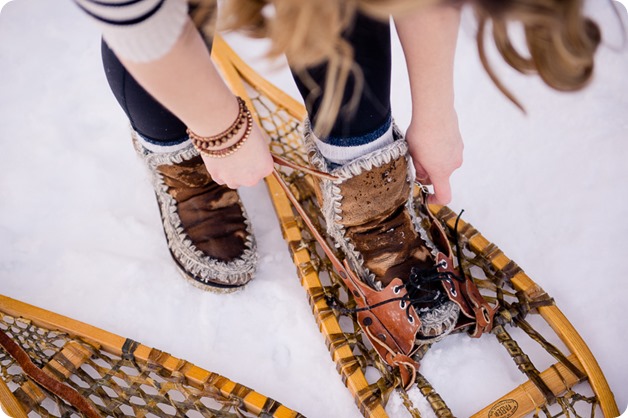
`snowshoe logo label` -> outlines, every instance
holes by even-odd
[[[488,414],[488,418],[506,418],[510,417],[514,415],[518,408],[518,403],[513,399],[508,399],[499,402],[494,405],[490,410]]]

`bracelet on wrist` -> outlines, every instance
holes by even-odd
[[[213,158],[223,158],[233,154],[242,147],[247,140],[251,132],[253,123],[252,116],[246,104],[242,98],[238,97],[239,111],[235,120],[229,128],[219,134],[207,137],[199,136],[188,128],[187,132],[195,148],[203,154]],[[228,147],[221,149],[213,149],[230,141],[241,130],[244,125],[244,133],[236,142]]]

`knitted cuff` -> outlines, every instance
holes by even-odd
[[[106,43],[113,49],[118,56],[136,62],[148,62],[158,59],[170,51],[180,36],[187,19],[187,2],[183,0],[139,0],[122,6],[120,2],[109,1],[75,0],[77,4],[101,26]]]

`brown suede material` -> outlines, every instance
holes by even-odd
[[[162,174],[164,182],[168,187],[168,192],[177,202],[177,209],[183,228],[195,247],[210,257],[224,262],[228,262],[240,257],[245,248],[247,234],[245,220],[240,204],[237,192],[214,182],[206,170],[202,160],[199,156],[178,164],[158,166],[157,170]]]
[[[365,261],[365,265],[386,287],[396,276],[405,282],[408,278],[412,267],[427,268],[434,266],[430,252],[414,227],[412,220],[405,206],[410,194],[410,185],[406,178],[407,174],[407,162],[403,157],[351,178],[339,186],[343,197],[341,202],[342,218],[340,222],[345,226],[346,236],[355,246],[357,251],[361,253]]]
[[[402,205],[390,218],[376,218],[362,225],[347,228],[346,235],[354,244],[359,252],[363,255],[366,267],[386,285],[395,277],[399,277],[404,281],[408,278],[412,267],[427,268],[432,267],[433,263],[430,252],[414,229],[409,215]]]
[[[405,159],[401,158],[379,167],[375,167],[343,182],[340,188],[343,197],[341,203],[343,213],[341,222],[345,227],[363,224],[369,220],[388,216],[400,206],[406,204],[410,191],[406,176],[407,165]]]

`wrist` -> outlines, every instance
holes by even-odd
[[[235,95],[228,92],[224,97],[217,101],[213,100],[210,102],[205,99],[200,99],[197,101],[198,105],[185,121],[186,125],[189,130],[202,137],[211,137],[228,130],[233,121],[237,119],[239,115],[239,103]]]
[[[425,126],[425,125],[432,126],[436,126],[444,124],[450,124],[454,122],[457,124],[458,119],[456,110],[453,103],[446,103],[440,102],[436,103],[432,102],[430,103],[420,104],[413,104],[411,124]]]
[[[209,136],[202,136],[195,132],[190,127],[186,130],[193,144],[199,152],[213,158],[223,158],[233,154],[241,148],[247,140],[253,128],[253,121],[252,116],[243,99],[237,96],[238,111],[236,116],[231,123],[229,127],[219,133]]]
[[[453,80],[437,80],[433,79],[430,81],[426,80],[422,83],[415,81],[411,83],[412,115],[418,117],[422,115],[436,116],[441,115],[448,115],[455,114],[455,104],[454,97]]]

